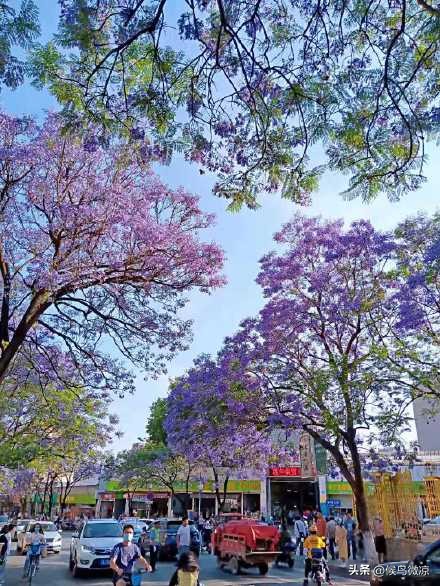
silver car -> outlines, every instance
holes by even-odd
[[[26,518],[27,519],[17,519],[16,524],[13,531],[12,530],[11,536],[13,541],[17,541],[18,539],[18,535],[23,532],[24,532],[28,524],[34,520],[30,519]]]
[[[110,566],[110,559],[114,546],[122,541],[123,532],[121,524],[117,521],[112,519],[94,519],[87,521],[79,531],[73,534],[70,549],[70,555],[69,566],[72,573],[73,577],[78,577],[84,570],[108,570]]]
[[[43,530],[46,543],[45,549],[46,547],[47,552],[60,553],[62,548],[62,540],[61,533],[53,522],[43,521],[32,521],[27,524],[25,531],[17,534],[17,552],[22,552],[24,556],[26,554],[28,545],[31,540],[31,533],[35,525],[39,525]]]

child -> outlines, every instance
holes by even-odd
[[[180,555],[177,565],[177,569],[171,578],[168,586],[200,586],[199,579],[199,564],[196,555],[190,551],[189,552],[185,552]]]

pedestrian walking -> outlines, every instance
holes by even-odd
[[[342,521],[336,526],[335,533],[335,541],[337,548],[338,552],[338,556],[341,561],[345,563],[348,558],[348,550],[347,531],[344,526]]]
[[[8,556],[10,549],[10,534],[13,529],[13,525],[7,524],[1,529],[0,534],[0,585],[5,585],[5,572],[6,564]]]
[[[336,530],[337,524],[333,516],[331,516],[326,526],[326,538],[328,545],[330,555],[333,561],[335,559],[335,544]]]
[[[158,550],[160,542],[160,537],[159,528],[153,523],[149,530],[149,542],[150,564],[153,572],[155,572],[157,563],[158,555]]]
[[[356,540],[356,522],[350,513],[347,513],[344,523],[344,526],[347,532],[347,539],[348,557],[352,557],[353,560],[356,560],[357,553]]]
[[[138,543],[141,553],[144,558],[148,555],[149,549],[149,535],[148,528],[149,527],[145,526],[142,529],[141,535],[139,538]]]
[[[325,559],[327,559],[328,551],[327,553],[326,533],[326,529],[327,523],[324,517],[321,512],[317,512],[315,524],[317,529],[317,535],[321,537],[325,543],[326,545],[323,549],[323,554]]]
[[[182,523],[177,532],[176,539],[177,546],[179,555],[186,553],[190,550],[191,540],[191,530],[189,524],[189,520],[187,516],[183,516]]]
[[[357,554],[361,561],[365,561],[365,546],[364,539],[362,531],[358,530],[356,534],[356,538]]]
[[[386,560],[387,550],[386,541],[384,533],[385,532],[384,525],[383,521],[379,515],[374,518],[373,524],[373,528],[375,547],[378,557],[379,564],[383,564]]]
[[[200,572],[199,563],[196,555],[193,552],[189,551],[181,554],[178,561],[176,570],[170,579],[169,586],[200,586],[199,578]]]
[[[208,553],[211,553],[211,540],[213,529],[213,525],[210,519],[208,518],[205,522],[203,526],[203,530],[202,537],[203,546]]]
[[[293,537],[295,541],[296,547],[296,554],[299,546],[300,556],[303,556],[304,552],[304,541],[308,534],[308,529],[306,524],[302,518],[297,514],[293,527]]]

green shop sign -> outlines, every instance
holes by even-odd
[[[344,481],[327,481],[327,494],[352,494],[352,490],[349,483]]]
[[[352,490],[348,482],[342,481],[327,481],[327,493],[330,495],[335,495],[352,494]],[[425,494],[426,491],[425,486],[423,481],[412,481],[412,488],[414,493],[420,495]],[[369,495],[373,494],[375,485],[372,481],[365,484],[366,488]]]
[[[261,484],[259,480],[229,480],[227,487],[227,493],[260,493],[261,488]],[[146,487],[139,488],[136,492],[144,493],[147,492],[169,492],[169,488],[155,481],[150,481]],[[128,491],[117,481],[108,481],[106,484],[106,491],[111,492],[116,492],[121,493],[121,498],[123,498],[123,493]],[[188,485],[188,491],[191,493],[199,493],[199,483],[196,481],[191,481]],[[174,484],[175,492],[186,492],[186,481],[181,481]],[[214,493],[215,491],[213,481],[209,481],[204,484],[202,492]],[[221,484],[219,489],[223,490],[223,484]]]
[[[69,495],[66,500],[66,504],[71,505],[90,505],[94,506],[96,503],[96,499],[94,495],[88,494],[75,494],[73,495]]]

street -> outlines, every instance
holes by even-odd
[[[201,579],[205,586],[226,586],[236,584],[241,584],[249,586],[274,586],[280,584],[302,584],[303,577],[302,570],[302,561],[297,562],[297,567],[293,571],[286,568],[271,569],[268,576],[262,577],[251,570],[240,576],[233,576],[226,571],[220,570],[216,567],[216,561],[214,556],[204,554],[201,559],[202,572]],[[73,579],[68,569],[68,562],[70,538],[70,534],[64,533],[63,538],[63,550],[61,554],[51,554],[46,558],[42,559],[39,573],[33,583],[37,586],[70,586],[76,583],[93,586],[111,586],[111,573],[91,574],[78,579]],[[156,574],[143,575],[143,585],[167,586],[174,569],[174,562],[158,563]],[[15,586],[26,583],[21,580],[24,557],[16,554],[14,550],[8,560],[6,575],[6,586]],[[333,583],[342,586],[366,586],[367,582],[333,576]]]

